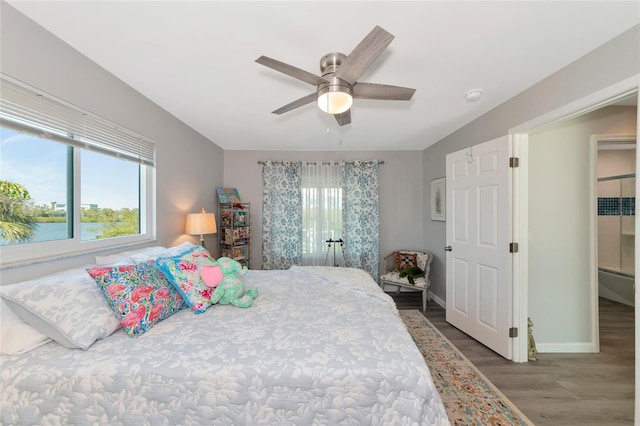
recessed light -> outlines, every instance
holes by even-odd
[[[465,99],[469,102],[475,102],[479,100],[482,96],[483,94],[483,90],[481,89],[472,89],[465,94]]]

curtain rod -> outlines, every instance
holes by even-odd
[[[335,164],[339,163],[338,161],[332,162],[328,161],[324,161],[320,163],[323,164],[330,164],[334,163]],[[266,161],[257,161],[258,166],[259,165],[264,165]],[[371,163],[374,161],[368,160],[364,161],[360,161],[358,162],[365,163]],[[352,164],[356,163],[356,161],[346,161],[343,163]],[[318,162],[308,161],[306,163],[307,165],[311,164],[315,164]],[[385,164],[384,163],[384,161],[377,161],[379,165]],[[280,160],[276,160],[278,161],[273,161],[271,162],[277,163],[284,162]],[[294,162],[296,161],[292,161],[290,162]]]

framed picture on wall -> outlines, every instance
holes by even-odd
[[[431,219],[435,221],[446,221],[446,198],[445,200],[446,192],[445,177],[431,180]]]

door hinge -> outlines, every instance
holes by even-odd
[[[512,328],[509,328],[509,337],[512,338],[518,337],[518,328],[514,327],[510,327]]]
[[[512,253],[518,253],[519,247],[518,243],[517,242],[513,242],[509,244],[509,252]]]
[[[519,166],[519,158],[517,157],[510,157],[509,160],[509,167],[514,168],[520,167]]]

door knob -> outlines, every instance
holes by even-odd
[[[452,251],[452,247],[450,245],[448,246],[447,246],[443,249],[446,251],[450,252]]]

